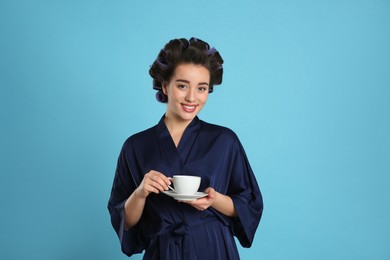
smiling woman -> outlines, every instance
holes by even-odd
[[[238,138],[233,131],[225,127],[210,124],[200,120],[197,116],[207,102],[208,96],[213,90],[213,86],[222,83],[223,61],[218,51],[199,39],[176,39],[169,42],[160,53],[150,69],[150,74],[153,79],[153,88],[157,90],[157,100],[167,104],[166,112],[157,125],[137,134],[132,135],[124,144],[120,154],[108,207],[112,224],[120,239],[123,253],[130,255],[144,251],[144,259],[240,259],[233,235],[237,237],[242,246],[250,248],[260,220],[263,208],[262,195],[243,148]],[[192,200],[178,201],[166,194],[172,175],[193,175],[201,177],[200,188],[205,194]]]
[[[163,83],[163,93],[168,97],[168,104],[165,116],[165,121],[176,145],[177,146],[184,129],[202,109],[206,103],[208,96],[208,90],[210,74],[206,68],[200,65],[188,64],[182,64],[177,67],[169,83]]]

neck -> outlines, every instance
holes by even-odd
[[[178,120],[166,114],[164,120],[166,126],[176,146],[177,147],[184,132],[187,127],[191,122],[191,121]]]
[[[191,121],[183,120],[178,120],[175,118],[166,114],[165,117],[164,121],[167,127],[170,132],[184,132],[184,131],[189,124],[191,123]]]

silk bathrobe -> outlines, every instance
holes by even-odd
[[[162,118],[157,125],[128,138],[121,149],[108,206],[112,224],[119,238],[122,250],[128,256],[145,251],[143,259],[167,259],[171,260],[182,259],[188,260],[195,259],[211,259],[215,260],[240,259],[234,239],[235,235],[243,247],[250,247],[262,214],[263,206],[262,196],[242,145],[234,132],[227,128],[207,123],[195,117],[185,131],[177,148]],[[218,192],[231,197],[237,212],[237,217],[228,217],[211,208],[201,212],[187,204],[177,201],[163,193],[158,194],[152,193],[148,196],[141,219],[136,225],[128,230],[124,230],[124,203],[129,196],[140,184],[145,174],[151,170],[156,170],[170,177],[176,174],[201,176],[200,192],[211,186]]]

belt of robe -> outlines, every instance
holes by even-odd
[[[209,218],[188,221],[184,220],[178,223],[173,224],[168,226],[162,230],[159,234],[159,246],[167,249],[170,243],[174,242],[177,246],[181,244],[182,250],[180,259],[196,260],[197,258],[193,251],[191,253],[191,239],[190,234],[191,236],[191,230],[198,227],[202,225],[208,224],[212,222],[219,222],[219,219],[217,217]],[[168,260],[170,256],[166,256]]]

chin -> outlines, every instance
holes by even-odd
[[[196,117],[197,113],[193,112],[195,113],[188,114],[188,113],[184,115],[181,116],[182,119],[186,121],[190,121]]]

